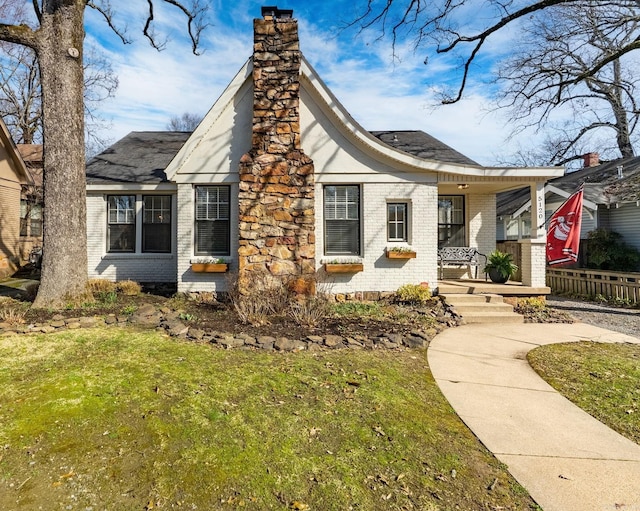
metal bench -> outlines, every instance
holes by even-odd
[[[475,277],[477,280],[478,274],[478,267],[482,265],[483,268],[486,265],[487,257],[476,249],[471,247],[445,247],[438,249],[437,259],[440,270],[440,279],[443,279],[443,274],[444,266],[450,266],[454,265],[458,267],[466,265],[469,266],[469,271],[472,266],[475,267]],[[482,257],[484,261],[480,261]],[[487,278],[485,274],[485,281]]]

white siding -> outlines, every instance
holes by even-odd
[[[139,282],[176,282],[176,237],[172,235],[172,253],[168,254],[130,253],[123,254],[107,253],[107,194],[87,194],[87,234],[89,278],[104,278],[112,281],[131,280]],[[172,233],[176,232],[176,203],[174,194],[172,202]],[[138,215],[137,238],[141,238],[141,216],[139,211]],[[139,200],[142,194],[138,194]],[[138,247],[142,244],[137,243]]]

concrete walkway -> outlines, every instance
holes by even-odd
[[[474,324],[446,330],[435,337],[428,351],[429,365],[439,387],[457,413],[473,432],[498,459],[507,465],[511,473],[545,511],[640,511],[640,446],[619,435],[565,399],[541,379],[531,368],[526,360],[526,353],[539,345],[586,340],[605,342],[627,342],[640,343],[640,339],[580,323],[570,324]]]

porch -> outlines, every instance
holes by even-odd
[[[545,296],[551,293],[551,288],[546,286],[536,287],[526,286],[517,281],[509,281],[503,284],[498,284],[488,281],[477,279],[446,279],[438,281],[438,293],[442,295],[453,294],[490,294],[499,295],[507,297],[512,296],[518,296],[522,297],[533,296]]]

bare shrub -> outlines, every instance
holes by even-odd
[[[329,295],[323,293],[312,296],[301,296],[291,302],[289,306],[288,313],[297,324],[304,327],[314,327],[318,325],[320,321],[329,315],[331,311],[331,300]]]
[[[227,296],[242,323],[249,324],[256,326],[270,324],[269,316],[279,315],[286,311],[289,305],[291,295],[285,281],[265,272],[252,272],[241,285],[237,274],[229,274],[227,281]]]
[[[134,281],[128,280],[116,282],[115,286],[117,291],[127,296],[138,296],[141,292],[141,288],[140,284]]]
[[[10,325],[20,325],[25,323],[26,311],[25,309],[20,307],[10,306],[11,307],[4,308],[0,310],[0,323],[6,323]]]

